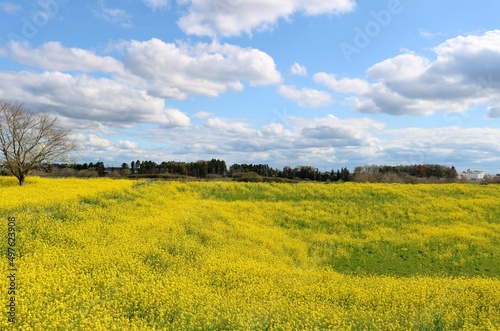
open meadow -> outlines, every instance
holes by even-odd
[[[1,246],[2,250],[0,288],[3,313],[0,322],[0,330],[384,330],[500,330],[500,185],[446,184],[430,185],[344,183],[340,184],[301,183],[297,184],[140,181],[101,179],[53,179],[29,177],[25,187],[19,187],[14,178],[0,177]],[[15,323],[9,322],[9,305],[13,297]]]

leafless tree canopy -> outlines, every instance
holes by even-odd
[[[13,175],[17,177],[21,186],[24,185],[25,178],[31,170],[38,168],[44,163],[48,163],[56,161],[64,161],[67,157],[69,152],[76,150],[76,143],[68,137],[71,130],[65,130],[58,128],[59,120],[46,114],[34,114],[27,110],[22,104],[0,99],[0,141],[2,152],[7,166]]]

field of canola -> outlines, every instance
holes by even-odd
[[[46,179],[29,177],[25,187],[18,187],[14,178],[0,178],[1,250],[7,252],[7,218],[16,218],[16,324],[8,322],[8,259],[4,252],[1,257],[0,296],[3,312],[0,322],[0,330],[500,330],[500,185],[472,185],[456,184],[436,185],[346,184],[279,184],[216,182],[156,182],[98,179]]]

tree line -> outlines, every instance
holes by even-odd
[[[364,182],[413,182],[448,181],[454,181],[458,179],[458,174],[454,166],[448,167],[448,166],[433,164],[420,164],[416,165],[399,165],[395,166],[381,165],[368,165],[355,167],[353,176],[357,181]]]
[[[228,167],[224,160],[214,159],[209,160],[201,160],[194,162],[164,161],[160,163],[149,160],[146,161],[136,160],[129,163],[122,163],[121,167],[106,167],[103,162],[76,164],[61,164],[53,163],[44,167],[44,172],[62,176],[73,174],[80,172],[82,177],[95,175],[96,176],[123,176],[132,178],[149,177],[193,177],[203,179],[212,179],[224,177],[232,178],[243,181],[259,181],[273,178],[291,180],[334,181],[340,180],[345,181],[351,180],[351,174],[347,167],[343,167],[340,169],[321,172],[319,169],[311,166],[298,166],[294,167],[286,166],[282,169],[274,168],[266,164],[234,164]]]
[[[295,181],[300,180],[324,182],[352,181],[361,182],[395,182],[406,183],[429,182],[449,182],[457,180],[458,174],[455,168],[442,165],[432,164],[404,165],[391,166],[387,165],[373,165],[357,166],[352,173],[347,167],[322,171],[312,166],[303,166],[276,168],[267,164],[237,163],[228,166],[224,160],[215,159],[192,162],[166,161],[159,163],[149,160],[135,160],[128,163],[124,163],[119,167],[106,167],[103,162],[76,164],[52,164],[44,168],[46,172],[61,176],[79,174],[83,177],[90,176],[104,176],[138,178],[146,177],[155,178],[175,178],[190,177],[204,179],[229,178],[240,181]]]

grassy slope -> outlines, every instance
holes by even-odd
[[[212,199],[228,206],[243,201],[253,202],[269,213],[273,223],[269,225],[279,227],[289,236],[300,239],[307,247],[309,256],[320,259],[320,263],[329,266],[338,271],[358,274],[423,275],[480,275],[494,277],[500,276],[500,219],[500,186],[448,185],[390,185],[350,184],[325,186],[320,184],[279,185],[259,184],[241,184],[235,189],[233,184],[219,183],[196,187],[202,199]]]

